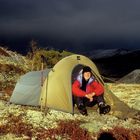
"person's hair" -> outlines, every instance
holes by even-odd
[[[86,73],[84,72],[88,72],[92,73],[91,70],[92,69],[88,66],[84,66],[82,70],[82,74]]]

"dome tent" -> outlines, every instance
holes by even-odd
[[[40,105],[43,106],[47,106],[47,107],[55,109],[60,110],[67,112],[73,113],[73,109],[72,94],[72,87],[71,89],[73,78],[72,80],[72,75],[74,75],[73,70],[77,68],[78,71],[80,67],[85,66],[85,65],[91,67],[92,71],[93,69],[94,74],[99,81],[103,84],[103,81],[99,73],[97,68],[93,62],[91,60],[84,56],[80,55],[72,55],[65,58],[64,58],[57,63],[49,73],[47,78],[44,83],[43,88],[41,95]]]
[[[28,73],[21,77],[22,80],[21,80],[17,83],[12,95],[10,102],[18,104],[28,105],[32,105],[50,108],[74,114],[74,110],[72,96],[72,83],[74,79],[83,66],[89,66],[92,70],[93,73],[95,77],[105,88],[105,99],[107,103],[111,105],[113,113],[117,116],[121,117],[123,116],[127,116],[129,112],[133,112],[126,104],[121,101],[108,89],[107,85],[105,85],[101,76],[95,64],[88,58],[82,55],[79,55],[75,54],[64,58],[57,63],[52,69],[47,69],[43,71],[43,75],[45,79],[43,86],[42,88],[40,80],[41,81],[39,77],[41,77],[41,71]],[[35,78],[33,73],[37,73],[36,74],[38,78],[34,79]],[[31,82],[36,80],[35,84]],[[19,82],[22,81],[24,82]]]

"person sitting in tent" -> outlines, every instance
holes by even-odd
[[[91,68],[87,66],[85,66],[80,72],[77,78],[72,85],[72,90],[75,104],[76,104],[78,108],[80,113],[83,115],[88,115],[87,112],[86,106],[91,107],[95,105],[96,104],[98,104],[99,109],[99,113],[101,114],[105,114],[109,112],[110,110],[110,106],[105,104],[104,97],[103,98],[104,91],[104,87],[96,80],[91,71]]]

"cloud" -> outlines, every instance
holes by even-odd
[[[11,0],[13,1],[5,0],[0,0],[0,15],[1,19],[0,25],[1,35],[13,35],[17,36],[21,35],[32,36],[37,36],[61,42],[73,42],[82,44],[83,43],[97,42],[109,40],[122,39],[127,40],[132,39],[140,39],[140,0],[119,0],[115,1],[109,0],[65,0],[40,0],[42,1],[34,0],[30,0],[26,1],[20,0]]]

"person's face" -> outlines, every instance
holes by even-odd
[[[87,81],[91,76],[91,72],[84,72],[83,75],[84,79]]]

